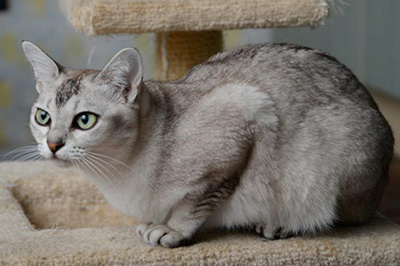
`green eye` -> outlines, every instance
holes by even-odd
[[[42,126],[49,126],[51,121],[50,115],[45,111],[39,108],[38,108],[35,115],[35,119],[38,124]]]
[[[76,127],[83,130],[87,130],[91,128],[96,124],[97,120],[97,115],[88,112],[84,112],[77,115],[75,121],[75,127]]]

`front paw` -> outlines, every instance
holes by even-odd
[[[180,233],[181,232],[176,231],[169,227],[165,225],[141,224],[137,226],[137,230],[138,234],[142,236],[145,242],[154,246],[161,246],[171,248],[180,246],[184,244],[189,240]]]

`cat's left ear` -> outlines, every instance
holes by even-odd
[[[132,103],[136,98],[138,94],[143,77],[143,67],[141,57],[139,53],[136,49],[132,48],[125,48],[118,52],[107,64],[101,71],[97,76],[96,79],[100,79],[110,84],[111,83],[122,95],[127,96],[128,101]]]

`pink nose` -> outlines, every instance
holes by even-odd
[[[49,142],[47,143],[49,148],[53,154],[57,152],[58,150],[64,146],[64,144],[62,143],[51,143]]]

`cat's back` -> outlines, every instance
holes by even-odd
[[[317,50],[301,46],[284,44],[260,44],[240,47],[229,51],[217,54],[202,64],[195,66],[186,76],[172,84],[183,97],[190,98],[194,101],[211,91],[216,90],[229,84],[236,85],[230,87],[235,88],[248,86],[256,88],[262,93],[266,94],[273,103],[277,113],[284,117],[298,119],[298,114],[304,116],[313,112],[320,114],[319,110],[323,110],[346,113],[352,113],[355,120],[361,119],[364,111],[374,113],[378,120],[382,120],[376,105],[369,93],[349,69],[327,53]]]
[[[317,50],[301,46],[284,44],[259,44],[240,47],[217,54],[205,62],[196,66],[181,79],[176,81],[161,84],[164,98],[168,98],[169,105],[176,109],[176,114],[181,114],[196,107],[204,98],[213,98],[215,105],[221,106],[221,102],[229,102],[229,98],[233,100],[232,104],[241,104],[241,98],[251,99],[256,98],[267,98],[273,103],[274,111],[282,120],[283,130],[289,131],[298,128],[298,124],[308,119],[325,124],[328,119],[332,122],[337,122],[336,126],[346,126],[359,124],[359,120],[370,120],[359,127],[374,125],[384,127],[389,132],[387,124],[369,93],[349,69],[327,53]],[[256,112],[256,108],[248,107]],[[333,129],[328,125],[326,129]]]
[[[233,103],[239,106],[243,106],[242,110],[257,115],[249,117],[263,118],[263,122],[257,124],[263,127],[264,122],[274,121],[279,131],[279,147],[285,150],[287,146],[295,154],[300,142],[310,152],[324,156],[329,153],[331,157],[340,160],[351,148],[353,157],[363,154],[374,160],[377,154],[383,155],[385,162],[389,161],[392,155],[393,145],[393,137],[390,127],[380,112],[375,102],[365,88],[348,68],[327,53],[313,49],[294,45],[280,44],[261,44],[241,47],[215,55],[206,62],[195,67],[183,78],[176,83],[192,88],[206,97],[215,97],[214,101],[216,108],[221,109],[222,103],[228,103],[232,99]],[[208,106],[207,110],[216,110]],[[197,98],[193,97],[195,103]],[[265,119],[266,115],[270,118]]]
[[[287,98],[303,96],[308,96],[315,99],[318,95],[321,100],[328,97],[335,98],[342,97],[349,94],[358,93],[357,97],[362,97],[365,101],[372,102],[368,94],[364,91],[362,86],[352,72],[345,66],[329,54],[322,51],[298,45],[269,43],[265,44],[251,45],[236,48],[225,52],[220,53],[212,57],[203,63],[196,66],[183,78],[178,83],[197,83],[201,82],[206,85],[230,83],[247,84],[257,85],[273,96],[281,94]]]

